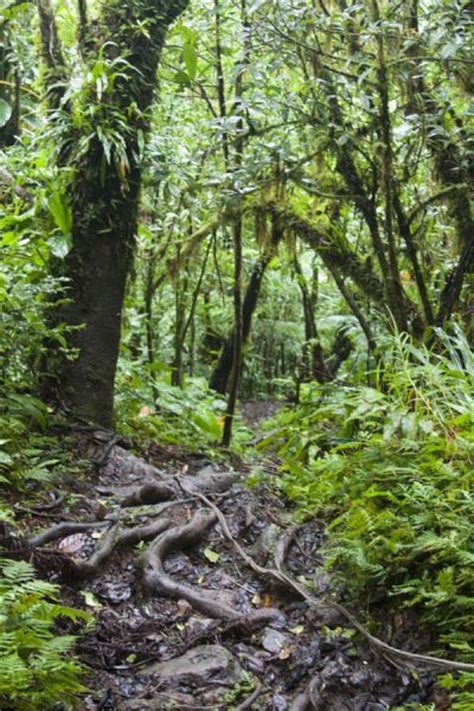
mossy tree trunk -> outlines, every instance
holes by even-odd
[[[114,383],[120,343],[122,310],[127,279],[133,258],[141,180],[140,145],[148,130],[147,113],[153,102],[157,70],[168,27],[186,8],[189,0],[111,0],[104,5],[101,16],[91,29],[83,12],[79,38],[81,54],[86,64],[93,67],[101,55],[109,65],[119,58],[124,60],[110,92],[99,97],[91,86],[81,98],[85,110],[95,106],[92,138],[84,135],[90,126],[78,129],[73,122],[63,88],[68,86],[69,78],[54,21],[54,14],[48,0],[38,0],[43,55],[50,106],[66,126],[71,125],[60,160],[73,168],[73,177],[68,189],[72,215],[72,249],[58,269],[68,280],[66,292],[68,303],[56,308],[55,320],[72,327],[68,345],[77,350],[78,358],[67,360],[51,348],[48,356],[45,392],[49,399],[65,405],[68,410],[103,427],[112,427]],[[116,139],[108,146],[103,137],[112,128]],[[84,151],[75,150],[81,141],[87,145]]]

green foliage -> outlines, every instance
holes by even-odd
[[[144,378],[136,375],[122,373],[119,384],[119,415],[128,432],[139,439],[156,440],[163,444],[178,445],[191,449],[213,447],[221,441],[226,401],[208,388],[205,378],[187,377],[182,388],[170,385],[171,372],[165,367],[161,371],[160,377],[155,379],[156,401],[154,405],[150,402],[149,388],[144,383]],[[236,446],[250,436],[243,426],[236,426]]]
[[[69,330],[62,324],[52,325],[48,323],[50,312],[59,301],[66,280],[51,276],[48,261],[51,254],[64,257],[68,250],[64,244],[70,240],[70,223],[67,200],[51,187],[54,183],[52,172],[46,168],[46,156],[39,154],[30,162],[22,158],[22,151],[31,150],[31,146],[25,137],[25,145],[11,150],[9,170],[14,171],[17,188],[26,194],[20,198],[11,188],[3,190],[0,182],[3,201],[0,205],[0,247],[2,259],[0,263],[0,386],[2,393],[15,394],[33,391],[38,385],[42,370],[46,342],[55,343],[58,349],[65,351],[66,347],[65,335]],[[39,185],[32,195],[25,186],[33,173],[36,179],[44,180],[50,187]],[[0,152],[0,179],[3,165],[2,156]]]
[[[8,102],[3,99],[0,99],[0,127],[4,126],[8,121],[10,117],[12,112],[12,108]]]
[[[452,675],[445,675],[441,680],[441,686],[450,691],[455,691],[455,696],[452,701],[450,708],[454,711],[471,711],[474,706],[474,674],[470,673],[463,673],[456,677]],[[471,659],[473,650],[471,647]]]
[[[255,676],[251,673],[245,670],[243,670],[239,681],[235,683],[233,687],[226,693],[225,700],[229,706],[228,705],[229,711],[235,709],[235,703],[239,701],[243,697],[245,697],[252,693],[256,686],[257,681]]]
[[[29,484],[51,481],[54,475],[58,476],[59,470],[60,458],[51,456],[51,451],[58,450],[58,445],[56,439],[45,434],[48,421],[48,412],[46,406],[40,401],[30,395],[13,393],[9,396],[0,399],[0,427],[2,434],[0,441],[0,486],[22,490]]]
[[[385,602],[388,594],[392,606],[418,607],[424,621],[438,631],[439,644],[448,646],[461,659],[472,659],[474,590],[473,526],[474,402],[474,359],[462,333],[457,329],[454,335],[439,334],[444,345],[443,352],[431,352],[425,347],[415,347],[408,337],[394,339],[386,345],[383,377],[379,374],[380,388],[347,387],[342,384],[307,388],[300,406],[278,416],[263,446],[276,446],[283,461],[280,488],[297,502],[301,513],[311,512],[324,517],[328,524],[328,538],[324,548],[325,559],[334,576],[355,599]]]
[[[89,614],[55,603],[59,590],[55,585],[35,579],[33,567],[24,562],[0,561],[0,706],[20,711],[47,710],[60,702],[66,708],[71,708],[77,699],[77,695],[85,690],[80,680],[82,670],[77,662],[72,659],[70,654],[74,644],[74,636],[57,634],[56,623],[63,618],[73,621],[90,621]]]

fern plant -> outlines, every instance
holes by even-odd
[[[46,427],[47,418],[47,411],[45,406],[35,398],[25,395],[20,395],[17,399],[9,398],[0,398],[0,428],[2,435],[0,442],[0,487],[4,486],[21,490],[33,482],[49,482],[58,471],[59,458],[51,456],[51,451],[58,450],[58,443],[56,439],[43,433],[30,428]]]
[[[277,447],[282,460],[280,488],[298,503],[300,512],[315,513],[327,521],[328,533],[324,554],[334,578],[361,604],[382,602],[395,607],[416,607],[422,619],[438,634],[437,652],[446,653],[446,646],[459,658],[471,662],[474,643],[474,530],[473,526],[474,416],[474,357],[462,333],[458,329],[451,335],[438,333],[443,352],[413,345],[408,337],[394,339],[386,345],[383,372],[378,372],[379,388],[332,386],[307,388],[299,408],[282,413],[269,426],[273,429],[261,446]],[[474,695],[467,688],[457,695],[454,708],[474,708]],[[447,677],[446,683],[456,686],[457,682]]]
[[[38,709],[45,710],[53,708],[57,702],[61,702],[64,708],[72,708],[79,694],[86,690],[80,680],[82,669],[70,654],[76,638],[69,635],[56,635],[55,624],[61,617],[76,621],[91,621],[87,613],[57,604],[58,588],[50,583],[35,579],[33,567],[25,562],[0,561],[0,707],[5,710],[32,711]]]

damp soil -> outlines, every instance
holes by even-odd
[[[59,537],[30,556],[43,575],[62,584],[64,602],[87,609],[95,618],[94,626],[80,636],[76,650],[87,671],[88,690],[78,707],[90,711],[169,709],[262,710],[379,711],[431,702],[438,711],[449,708],[449,700],[437,687],[430,672],[414,674],[374,653],[345,618],[322,602],[335,591],[322,563],[321,547],[325,534],[322,522],[310,519],[287,535],[293,524],[291,507],[267,482],[249,488],[246,482],[248,470],[241,462],[215,463],[199,453],[189,455],[178,449],[151,445],[142,456],[135,456],[125,447],[82,436],[78,444],[82,456],[96,457],[107,450],[107,456],[85,481],[70,481],[41,516],[31,514],[24,522],[37,532],[62,521],[96,522],[98,527]],[[270,577],[251,570],[198,495],[208,497],[224,515],[231,536],[259,566],[274,566],[275,549],[284,550],[284,566],[292,578],[305,584],[322,605],[311,606]],[[415,652],[420,645],[415,619],[399,617],[386,620],[384,630],[396,629],[399,646]],[[148,501],[145,495],[157,483],[171,489],[167,499]],[[105,548],[108,540],[110,549],[86,575],[81,563],[93,560],[94,551]],[[124,544],[123,531],[138,531],[133,545]],[[166,528],[150,539],[150,529],[164,519]],[[261,462],[270,480],[276,469],[273,462]]]

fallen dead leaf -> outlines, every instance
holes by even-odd
[[[58,544],[58,549],[65,553],[75,553],[81,550],[87,541],[88,537],[87,534],[82,533],[78,533],[66,537],[61,540]]]
[[[294,645],[288,645],[284,647],[283,647],[278,656],[279,659],[284,660],[289,658],[293,652],[295,648]]]
[[[262,600],[262,604],[264,608],[269,608],[273,606],[273,600],[270,594],[266,593],[264,593]]]

